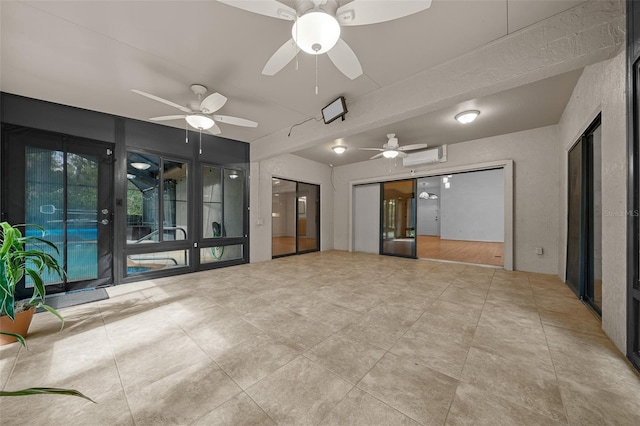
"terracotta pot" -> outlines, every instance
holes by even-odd
[[[20,312],[15,315],[15,321],[13,321],[7,316],[0,316],[0,331],[15,333],[25,337],[27,336],[27,332],[36,309],[35,307],[28,310]],[[0,346],[11,343],[16,342],[16,338],[0,334]]]

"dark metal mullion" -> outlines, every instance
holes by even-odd
[[[158,215],[158,242],[163,242],[164,240],[164,181],[164,158],[161,156],[159,156],[158,169],[159,182],[158,199],[158,206],[159,210]]]
[[[64,272],[62,279],[62,284],[65,291],[67,290],[68,276],[68,222],[68,168],[68,138],[63,136],[63,145],[62,149],[63,155],[63,268]]]
[[[299,221],[298,219],[299,215],[298,211],[299,195],[299,182],[296,181],[295,202],[295,211],[294,215],[295,225],[295,242],[296,246],[295,251],[295,255],[300,254],[299,247]]]

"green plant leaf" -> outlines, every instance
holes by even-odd
[[[0,330],[0,334],[14,337],[18,340],[17,341],[21,343],[21,345],[27,348],[27,345],[25,340],[24,337],[19,334],[9,332],[1,331]]]
[[[53,308],[52,307],[40,302],[35,306],[38,308],[42,308],[46,310],[57,317],[61,322],[61,331],[64,327],[64,319],[58,312],[58,311]]]
[[[58,395],[65,395],[78,397],[83,398],[93,403],[97,403],[95,401],[78,391],[71,389],[52,388],[40,387],[36,387],[34,388],[30,388],[17,391],[0,391],[0,396],[16,396],[39,395],[43,394]]]

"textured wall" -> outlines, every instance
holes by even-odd
[[[559,154],[557,125],[450,145],[448,149],[448,162],[416,168],[416,177],[439,170],[444,174],[453,167],[510,159],[514,161],[514,269],[518,270],[554,274],[558,274],[558,204],[560,179],[558,174],[559,166]],[[349,218],[349,182],[391,180],[410,176],[409,171],[403,167],[401,161],[379,159],[335,168],[334,231],[334,245],[337,250],[348,250],[351,225]],[[544,247],[544,255],[536,255],[533,247]]]
[[[559,124],[562,158],[560,165],[560,173],[562,185],[559,202],[561,223],[560,234],[562,248],[558,268],[560,277],[564,279],[566,262],[567,206],[567,152],[598,114],[602,113],[602,205],[603,215],[602,220],[603,298],[602,315],[603,329],[622,352],[626,352],[627,285],[626,280],[626,194],[627,190],[626,179],[627,171],[625,81],[626,69],[624,50],[613,59],[592,65],[586,68],[576,86]]]

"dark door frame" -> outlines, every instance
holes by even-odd
[[[70,291],[111,285],[114,281],[114,267],[113,244],[114,228],[113,224],[114,212],[114,179],[113,156],[115,145],[111,143],[20,126],[3,124],[2,129],[3,140],[11,134],[26,135],[36,133],[40,139],[30,142],[26,140],[19,140],[14,143],[4,143],[2,149],[3,166],[2,171],[3,186],[2,191],[2,219],[14,223],[24,223],[26,214],[24,198],[25,190],[25,150],[27,146],[62,151],[65,157],[64,169],[66,174],[66,157],[68,153],[96,155],[99,167],[97,203],[98,201],[97,226],[99,230],[97,238],[97,278],[70,282],[65,278],[62,283],[47,285],[48,293]],[[32,291],[25,288],[24,281],[17,287],[17,296],[28,297]],[[100,211],[108,206],[106,214]],[[66,246],[66,233],[62,244]],[[106,220],[107,224],[100,224],[101,220]],[[63,268],[67,267],[65,258]],[[58,247],[61,251],[65,247]],[[43,142],[43,137],[48,142]]]

